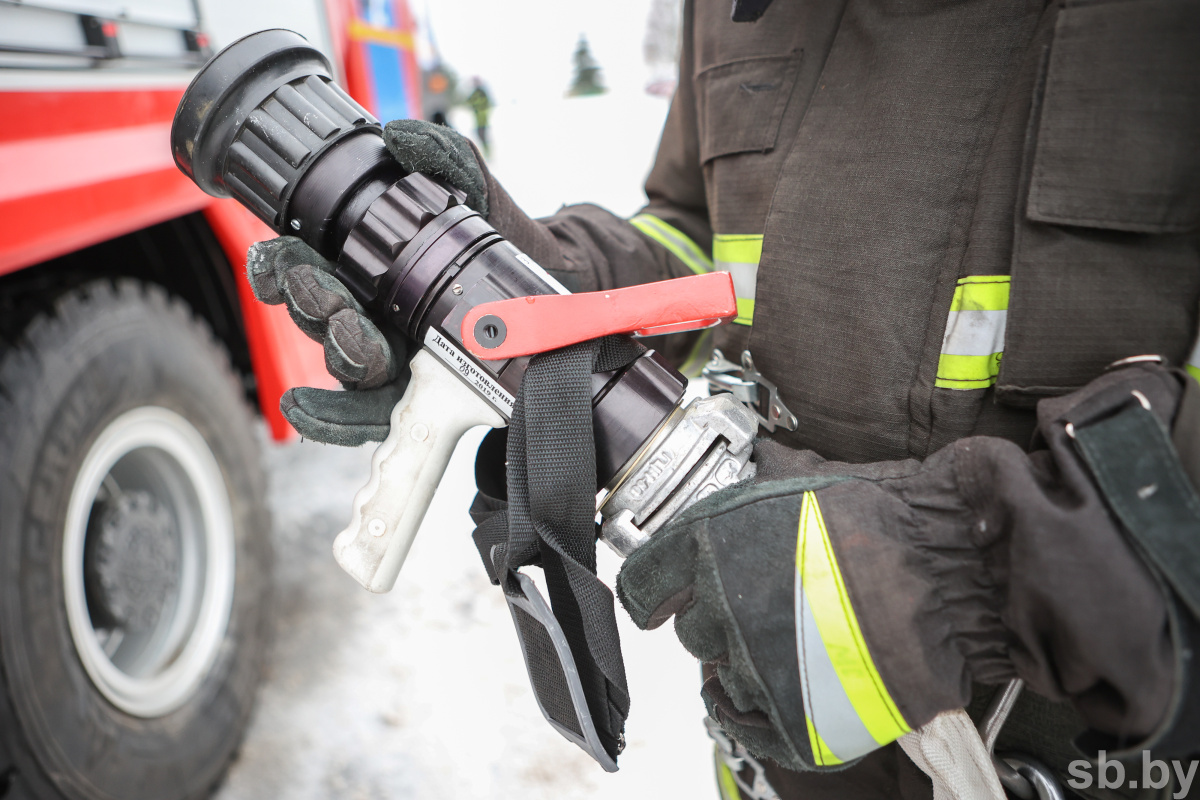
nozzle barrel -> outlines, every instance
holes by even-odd
[[[362,189],[375,186],[374,197],[405,174],[385,150],[379,122],[333,81],[331,67],[324,55],[295,32],[273,28],[246,36],[221,51],[195,76],[179,104],[170,134],[175,163],[205,192],[216,197],[234,197],[280,234],[298,235],[328,258],[336,258],[348,232],[358,220],[346,218],[363,212],[373,197]]]

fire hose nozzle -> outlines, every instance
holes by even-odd
[[[172,150],[178,167],[210,196],[232,197],[280,234],[295,235],[337,265],[335,274],[374,319],[419,345],[407,390],[391,414],[389,435],[373,456],[370,481],[354,498],[351,523],[334,540],[334,558],[358,582],[375,593],[391,590],[458,440],[471,426],[506,426],[532,355],[611,334],[653,335],[709,327],[737,315],[731,276],[723,272],[575,296],[466,205],[464,193],[432,177],[406,171],[389,155],[378,121],[334,82],[328,60],[302,37],[290,31],[268,29],[240,39],[211,58],[182,96],[171,131]],[[619,368],[590,375],[596,490],[603,490],[604,538],[626,555],[680,509],[754,472],[751,456],[756,415],[726,395],[681,406],[686,380],[661,354],[649,349]],[[557,653],[559,670],[530,667],[531,680],[548,720],[611,771],[617,769],[611,740],[600,741],[562,628],[531,582],[518,573],[522,597],[507,596],[519,631],[544,632],[539,641]],[[740,376],[718,370],[725,383],[748,396],[756,376],[749,361]],[[778,397],[770,396],[766,412],[790,422]]]

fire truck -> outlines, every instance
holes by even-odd
[[[177,102],[195,71],[216,49],[253,30],[280,26],[299,31],[329,55],[342,85],[382,120],[417,115],[420,86],[413,45],[414,24],[401,0],[0,0],[0,798],[7,800],[171,800],[207,797],[222,780],[247,723],[264,663],[271,622],[271,527],[260,449],[294,435],[277,408],[279,396],[291,385],[329,385],[321,347],[298,332],[283,309],[255,302],[243,271],[247,247],[274,234],[231,200],[213,201],[173,166],[168,137]]]

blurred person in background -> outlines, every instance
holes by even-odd
[[[493,104],[490,96],[479,77],[473,77],[472,82],[472,90],[466,99],[466,103],[473,111],[475,122],[475,133],[480,146],[485,154],[489,152],[488,128],[490,115]]]
[[[703,699],[711,717],[750,757],[718,757],[718,782],[726,798],[947,798],[976,778],[998,797],[989,756],[962,707],[977,721],[997,689],[1019,678],[1026,687],[996,748],[1042,761],[1051,780],[1066,782],[1068,763],[1086,754],[1184,756],[1200,751],[1200,687],[1191,654],[1200,635],[1196,534],[1200,527],[1200,383],[1195,345],[1200,304],[1200,157],[1194,145],[1200,96],[1200,7],[1185,0],[1134,0],[1077,6],[1007,0],[896,7],[880,0],[736,0],[685,2],[678,84],[640,213],[627,220],[585,203],[533,221],[515,205],[469,142],[450,131],[410,120],[389,123],[384,138],[396,158],[457,185],[495,228],[574,291],[600,290],[720,269],[732,272],[740,316],[713,337],[725,354],[749,350],[799,425],[774,431],[757,445],[758,476],[695,505],[629,557],[618,579],[618,595],[638,626],[651,629],[672,618],[683,645],[704,663]],[[255,284],[289,286],[282,300],[327,323],[314,331],[353,361],[341,376],[355,392],[290,391],[281,406],[302,435],[341,444],[383,439],[403,378],[404,343],[390,342],[362,315],[329,327],[329,283],[294,271],[321,258],[291,238],[264,244],[251,262]],[[470,100],[484,148],[490,100],[477,79]],[[503,488],[503,464],[479,464],[485,490]],[[927,757],[934,738],[954,754],[949,773]],[[694,339],[661,348],[682,363]],[[1108,796],[1076,782],[1069,785],[1085,797]]]

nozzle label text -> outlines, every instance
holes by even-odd
[[[444,362],[499,411],[511,419],[516,399],[470,358],[461,353],[452,342],[431,326],[424,337],[425,347]]]

